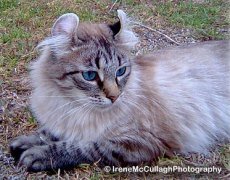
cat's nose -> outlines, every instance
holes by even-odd
[[[104,80],[104,84],[103,91],[106,97],[106,98],[110,99],[113,104],[116,101],[120,94],[120,91],[116,83],[116,82],[109,80]]]
[[[118,96],[108,96],[106,97],[112,101],[113,104],[116,100],[117,100]]]

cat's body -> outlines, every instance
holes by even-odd
[[[125,49],[129,44],[133,45],[137,40],[132,32],[125,29],[125,16],[121,10],[118,15],[122,24],[113,26],[78,24],[77,18],[72,14],[65,15],[57,20],[53,28],[53,38],[44,41],[41,45],[43,49],[42,54],[34,64],[31,72],[34,89],[31,101],[32,108],[41,126],[41,131],[36,135],[18,137],[11,145],[11,150],[14,155],[20,157],[20,163],[27,166],[29,170],[36,171],[61,168],[72,167],[81,163],[92,163],[98,161],[102,165],[129,165],[154,162],[160,155],[166,154],[170,156],[174,151],[183,153],[194,152],[206,152],[220,140],[230,140],[230,50],[229,41],[221,41],[201,43],[187,47],[172,48],[156,51],[151,54],[134,58],[129,60]]]

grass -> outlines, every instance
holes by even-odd
[[[4,0],[0,2],[0,10],[3,11],[13,7],[15,7],[19,4],[19,0]]]
[[[230,5],[228,1],[210,0],[211,1],[206,1],[206,3],[195,3],[191,1],[178,1],[178,3],[173,3],[173,1],[168,1],[165,3],[161,3],[163,4],[156,5],[156,12],[163,16],[173,24],[181,26],[190,28],[194,28],[200,35],[204,36],[208,36],[212,38],[213,39],[221,39],[226,38],[221,34],[219,33],[219,29],[225,27],[225,28],[229,25],[228,18],[228,11],[229,5]]]
[[[32,88],[27,83],[26,79],[28,76],[28,65],[36,56],[35,47],[40,41],[50,34],[50,28],[57,17],[67,12],[75,12],[79,16],[81,21],[106,22],[114,22],[117,8],[125,9],[131,16],[139,20],[145,24],[155,29],[174,29],[189,28],[195,33],[191,34],[196,40],[213,39],[226,39],[229,37],[219,29],[227,29],[229,25],[227,18],[227,10],[228,6],[227,2],[214,0],[203,3],[194,3],[191,1],[168,1],[162,0],[158,1],[130,0],[122,0],[118,1],[112,0],[51,0],[42,0],[38,1],[32,0],[0,0],[0,90],[0,102],[2,114],[0,114],[0,120],[4,128],[0,141],[6,149],[8,140],[12,137],[34,130],[36,123],[28,109],[28,98]],[[78,176],[84,178],[86,177],[93,180],[105,178],[124,178],[128,179],[133,177],[137,178],[144,177],[143,174],[139,175],[125,174],[106,174],[102,171],[94,167],[85,166],[77,169],[76,171],[63,173],[59,176],[65,178]],[[187,161],[177,155],[174,159],[161,158],[159,162],[160,166],[171,165],[185,165]],[[220,149],[222,150],[214,153],[221,154],[217,156],[222,158],[222,165],[228,170],[230,161],[229,152],[229,146],[227,145]],[[27,179],[34,179],[41,176],[46,177],[51,175],[44,173],[38,174],[27,174]],[[198,162],[199,157],[195,156],[191,161]],[[111,12],[108,11],[116,1],[116,3]],[[154,177],[162,178],[164,176],[154,174]],[[210,162],[215,164],[215,160],[210,160]],[[53,176],[57,177],[58,173]],[[204,163],[208,165],[208,161]]]
[[[221,148],[221,160],[225,168],[229,170],[230,172],[230,146],[228,145],[224,146]]]

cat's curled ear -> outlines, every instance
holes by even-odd
[[[54,24],[51,31],[52,36],[56,36],[59,35],[64,34],[72,36],[74,32],[76,32],[77,29],[79,24],[79,19],[77,15],[73,13],[66,13],[58,18]]]
[[[132,24],[130,20],[125,13],[121,10],[117,10],[119,21],[112,25],[109,25],[109,26],[113,33],[114,38],[118,45],[124,46],[125,47],[129,49],[134,49],[136,44],[138,43],[138,38],[132,30],[131,28],[131,24]]]
[[[48,48],[52,55],[53,56],[59,57],[60,56],[66,52],[70,51],[74,39],[76,35],[76,33],[79,23],[79,19],[77,15],[73,13],[66,13],[58,18],[54,24],[51,30],[51,37],[47,38],[38,45],[37,48],[39,51],[43,51],[43,50]]]

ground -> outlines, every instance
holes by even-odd
[[[221,173],[170,173],[166,174],[162,173],[107,173],[95,166],[83,165],[70,171],[59,171],[52,173],[47,172],[33,173],[28,173],[22,168],[16,166],[13,159],[10,155],[8,149],[8,145],[12,138],[22,134],[26,134],[36,130],[37,126],[36,121],[32,116],[29,110],[29,98],[31,91],[30,80],[28,74],[30,62],[37,57],[37,53],[35,49],[36,45],[50,33],[50,28],[57,17],[66,12],[75,12],[79,16],[81,21],[105,22],[110,23],[116,21],[116,9],[122,9],[132,17],[132,20],[138,22],[134,28],[140,39],[137,49],[133,54],[141,54],[168,46],[180,46],[201,41],[225,39],[229,39],[229,23],[228,19],[229,15],[228,9],[229,5],[229,1],[214,0],[210,1],[202,0],[184,1],[172,0],[168,1],[164,0],[155,1],[147,0],[74,0],[43,0],[39,1],[15,0],[1,0],[0,3],[0,68],[0,179],[57,179],[76,179],[80,178],[93,179],[127,179],[175,178],[197,178],[210,179],[218,177],[225,179],[230,178],[230,144],[220,144],[212,150],[209,156],[205,156],[202,154],[190,154],[186,156],[178,155],[171,159],[160,158],[157,166],[162,167],[177,165],[181,167],[211,167],[213,166],[222,168]]]

